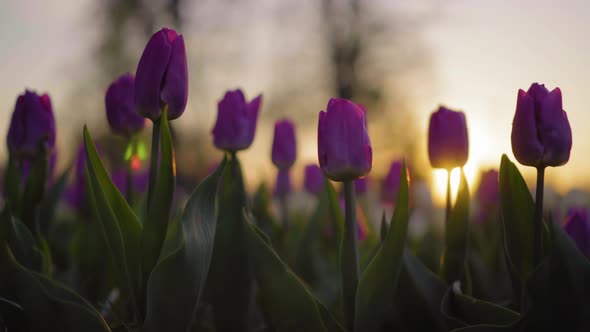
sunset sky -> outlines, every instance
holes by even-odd
[[[548,88],[560,87],[563,93],[563,104],[570,120],[573,133],[573,147],[570,161],[566,166],[548,170],[546,179],[562,193],[577,187],[590,187],[590,112],[587,99],[590,51],[587,34],[590,29],[590,1],[507,0],[485,1],[456,0],[448,1],[413,1],[411,5],[398,5],[399,1],[363,0],[363,4],[377,11],[411,17],[434,9],[435,15],[422,25],[419,32],[432,56],[432,81],[427,84],[411,81],[406,87],[412,94],[419,134],[426,154],[425,141],[429,114],[440,104],[465,111],[468,120],[470,141],[470,156],[466,169],[469,176],[474,179],[480,168],[497,167],[502,153],[507,153],[512,159],[510,135],[518,88],[527,89],[532,82],[545,83]],[[68,148],[68,138],[79,134],[76,130],[83,122],[104,121],[104,115],[82,113],[86,109],[102,109],[102,92],[92,94],[93,106],[67,105],[72,99],[72,88],[92,72],[90,61],[100,25],[92,13],[93,0],[35,1],[4,1],[0,15],[0,115],[3,120],[0,135],[5,135],[16,97],[27,87],[51,93],[58,122],[60,147]],[[300,26],[311,23],[294,38],[310,39],[309,50],[297,45],[282,50],[291,54],[299,52],[310,58],[314,56],[313,26],[321,20],[312,14],[314,0],[297,1],[285,6],[280,0],[246,1],[230,12],[222,12],[233,23],[238,45],[247,44],[241,64],[247,64],[243,70],[222,72],[223,66],[197,66],[197,60],[189,60],[191,75],[210,75],[206,91],[191,92],[188,108],[179,127],[189,131],[192,125],[210,127],[215,119],[215,105],[225,89],[243,86],[249,96],[268,90],[274,83],[265,67],[270,55],[278,53],[272,31],[277,22],[273,15],[289,11]],[[219,14],[215,0],[199,1],[202,11],[195,12],[182,31],[186,38],[189,57],[213,57],[213,51],[200,48],[202,40],[215,37],[216,30],[206,28],[214,25]],[[242,154],[245,163],[256,163],[261,153],[268,153],[273,123],[262,123],[252,150]],[[300,138],[298,167],[315,160],[315,137],[310,134]],[[310,100],[309,109],[322,110],[327,102],[327,97],[321,100]],[[317,120],[310,118],[309,127],[314,128]],[[533,174],[529,169],[522,167],[528,177]],[[243,16],[247,6],[255,7]],[[221,44],[231,51],[232,44]],[[271,169],[267,161],[262,169]]]

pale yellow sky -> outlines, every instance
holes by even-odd
[[[526,89],[534,81],[545,83],[550,88],[561,87],[574,137],[572,155],[568,165],[547,171],[547,179],[562,191],[581,186],[590,187],[590,173],[587,166],[590,161],[590,113],[587,109],[587,79],[590,75],[590,47],[585,33],[590,30],[590,1],[513,1],[507,0],[485,1],[465,0],[443,1],[413,1],[403,5],[388,0],[364,0],[376,11],[398,15],[417,16],[434,9],[434,15],[421,28],[420,34],[427,43],[432,56],[433,83],[412,82],[407,88],[414,97],[415,113],[424,141],[429,113],[440,103],[465,111],[470,125],[470,168],[497,166],[502,152],[511,155],[510,132],[518,88]],[[267,66],[277,54],[311,60],[312,64],[302,68],[302,75],[313,77],[313,71],[323,67],[321,39],[314,35],[321,20],[314,0],[287,2],[268,0],[247,1],[234,5],[230,11],[220,11],[215,0],[199,1],[198,11],[192,6],[186,8],[187,23],[183,30],[188,45],[190,75],[207,77],[206,87],[192,88],[187,112],[177,124],[182,131],[197,126],[211,127],[215,117],[215,103],[224,90],[241,86],[249,96],[269,90],[275,83]],[[93,0],[67,0],[57,1],[25,0],[3,2],[0,17],[0,115],[4,120],[0,128],[0,137],[4,137],[16,96],[26,87],[51,92],[60,131],[59,144],[66,148],[69,137],[78,133],[77,128],[85,121],[97,128],[105,125],[100,91],[91,96],[89,105],[71,105],[71,89],[94,68],[90,59],[97,36],[97,20],[92,14]],[[272,123],[261,125],[252,149],[242,154],[245,161],[254,164],[261,159],[260,154],[269,154]],[[222,33],[231,33],[232,39],[218,41],[214,50],[207,49],[203,40],[224,36],[215,24],[217,15],[224,15],[226,25]],[[308,144],[300,147],[301,165],[315,159],[315,140],[311,136]],[[297,27],[289,32],[290,45],[278,45],[277,24]],[[309,108],[319,111],[324,108],[329,95],[321,96],[309,101]],[[326,89],[326,82],[318,78],[308,83],[320,90]],[[220,54],[229,54],[226,62],[209,64],[209,59],[219,59]],[[270,163],[260,163],[260,173],[270,170]],[[230,57],[237,52],[241,54],[238,62]],[[302,128],[310,136],[316,128]]]

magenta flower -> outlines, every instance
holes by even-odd
[[[449,170],[456,167],[464,166],[467,161],[469,148],[468,139],[468,134],[465,116],[463,112],[450,110],[443,106],[440,106],[437,111],[431,114],[429,126],[428,149],[430,162],[433,168],[443,168]]]
[[[144,171],[134,171],[131,182],[132,186],[132,192],[142,193],[146,191],[148,185],[149,177],[149,169]],[[113,183],[124,196],[128,196],[126,185],[127,187],[127,173],[125,169],[120,169],[112,173],[111,176]]]
[[[217,148],[230,152],[234,152],[246,149],[251,145],[255,135],[257,119],[262,100],[262,95],[258,96],[248,103],[240,89],[232,91],[227,91],[223,98],[218,104],[218,112],[216,122],[212,132],[214,139],[214,143]]]
[[[46,93],[40,96],[32,91],[26,90],[24,94],[18,97],[7,134],[7,143],[10,151],[20,158],[28,159],[32,159],[42,147],[49,156],[55,145],[56,135],[55,122],[50,98]]]
[[[587,210],[579,209],[574,209],[568,216],[563,226],[565,230],[576,244],[580,250],[586,257],[590,258],[590,221]]]
[[[295,128],[293,123],[286,119],[275,122],[274,137],[272,147],[272,161],[275,166],[280,169],[289,169],[294,163],[296,159],[296,147]]]
[[[527,92],[519,89],[517,100],[517,105],[512,127],[511,141],[514,155],[521,164],[534,167],[559,166],[564,165],[569,159],[572,143],[572,134],[567,115],[562,106],[562,95],[560,89],[556,88],[550,92],[541,84],[533,83]]]
[[[368,189],[368,184],[369,180],[367,175],[364,177],[358,178],[354,180],[354,185],[355,193],[358,195],[363,195],[367,193]]]
[[[318,133],[318,158],[320,166],[325,176],[334,181],[349,181],[367,175],[372,167],[372,149],[367,129],[366,110],[361,106],[355,104],[348,100],[339,98],[334,98],[329,101],[326,111],[319,112]]]
[[[105,95],[105,104],[107,119],[112,131],[120,135],[130,137],[139,132],[145,127],[145,118],[139,115],[135,110],[134,96],[135,82],[134,76],[129,73],[125,73],[116,80],[111,83]]]
[[[308,193],[316,195],[320,193],[324,187],[324,177],[320,167],[314,164],[310,164],[305,167],[304,174],[304,188]]]
[[[168,110],[168,119],[172,120],[181,116],[185,109],[188,97],[188,73],[185,46],[183,37],[174,30],[167,28],[163,28],[152,36],[148,42],[141,57],[136,71],[135,88],[135,103],[138,114],[155,121],[160,118],[162,106],[167,104]]]
[[[399,160],[391,162],[390,168],[383,182],[381,197],[383,202],[389,204],[393,204],[396,202],[398,193],[401,174],[403,162]]]

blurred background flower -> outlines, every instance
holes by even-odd
[[[412,178],[427,181],[434,188],[433,199],[439,205],[443,202],[446,179],[445,171],[431,171],[428,165],[426,137],[429,113],[440,103],[456,106],[464,111],[468,120],[470,151],[465,170],[471,184],[475,183],[481,168],[497,168],[502,152],[512,157],[510,141],[511,124],[515,109],[514,91],[537,80],[561,88],[567,96],[563,104],[571,124],[575,142],[570,161],[558,172],[548,172],[546,180],[561,196],[576,188],[590,188],[590,174],[586,171],[590,158],[590,133],[579,126],[590,122],[587,106],[586,79],[590,74],[590,47],[583,32],[590,28],[586,13],[590,12],[590,3],[583,0],[567,0],[563,2],[498,0],[484,4],[465,0],[419,0],[410,2],[343,0],[202,0],[103,0],[69,0],[51,1],[7,1],[0,12],[0,73],[0,107],[4,125],[0,128],[5,135],[16,96],[26,88],[50,91],[57,121],[58,169],[64,169],[74,157],[83,124],[87,123],[96,140],[117,149],[121,141],[109,134],[104,115],[104,95],[110,82],[124,72],[134,73],[147,39],[165,25],[184,35],[190,77],[188,105],[182,118],[173,123],[179,179],[191,180],[203,174],[212,162],[220,160],[221,152],[214,149],[210,132],[217,114],[216,103],[226,90],[240,88],[250,94],[261,92],[266,96],[252,148],[240,154],[243,164],[248,166],[246,184],[253,190],[262,179],[271,184],[274,178],[273,166],[268,155],[274,121],[288,115],[298,128],[298,159],[294,166],[293,183],[301,183],[304,165],[317,162],[316,131],[317,113],[330,97],[343,97],[366,105],[374,158],[372,176],[376,181],[385,177],[391,159],[404,156],[413,167]],[[530,184],[535,170],[519,166]],[[450,177],[457,188],[459,173],[454,170]],[[124,154],[120,151],[104,151],[116,158]],[[0,157],[6,158],[6,149],[0,149]]]

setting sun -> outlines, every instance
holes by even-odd
[[[447,171],[443,169],[437,169],[433,171],[434,203],[438,205],[444,205],[446,197]],[[464,167],[465,175],[471,191],[477,175],[478,169],[477,165],[473,162],[469,161]],[[451,191],[452,199],[455,199],[459,187],[460,177],[460,168],[458,167],[451,170]]]

